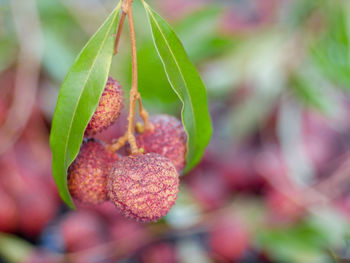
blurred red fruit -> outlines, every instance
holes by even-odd
[[[11,232],[15,230],[17,226],[18,222],[18,211],[14,199],[2,189],[0,187],[0,232]]]
[[[222,177],[218,176],[214,169],[202,169],[200,166],[192,172],[187,176],[186,180],[191,190],[191,192],[198,201],[199,201],[203,208],[210,210],[213,209],[218,208],[229,198],[230,194],[229,190]]]
[[[43,191],[39,191],[36,189],[30,189],[34,192],[25,192],[17,199],[19,212],[20,212],[19,225],[20,230],[26,235],[34,237],[38,235],[42,230],[55,216],[58,208],[57,203],[47,196]]]
[[[262,190],[260,189],[264,184],[263,178],[259,175],[255,169],[253,164],[256,157],[256,149],[248,149],[244,147],[238,149],[234,149],[232,152],[225,154],[225,158],[218,168],[220,174],[224,179],[228,185],[234,190],[241,190],[253,192]]]
[[[122,219],[111,223],[109,226],[109,232],[112,240],[115,241],[121,254],[126,254],[130,251],[134,250],[146,244],[149,239],[149,235],[145,228],[143,224],[136,222],[132,220],[126,219],[123,217]]]
[[[30,257],[23,263],[58,263],[62,262],[59,255],[52,254],[48,252],[39,250],[35,251],[30,255]]]
[[[325,169],[329,168],[329,164],[338,157],[341,156],[343,149],[342,150],[343,145],[340,139],[341,137],[338,131],[331,127],[329,119],[326,118],[317,113],[307,112],[304,117],[303,124],[303,138],[302,142],[303,146],[315,169],[319,174]]]
[[[253,163],[255,169],[260,176],[265,180],[267,184],[274,185],[280,187],[290,187],[290,181],[288,177],[288,171],[284,160],[282,154],[277,145],[271,145],[266,147],[260,152],[256,156]]]
[[[292,223],[296,221],[301,218],[304,213],[304,209],[299,201],[300,194],[296,192],[293,193],[290,189],[288,193],[284,193],[278,190],[271,189],[266,195],[266,199],[269,210],[272,223],[280,223],[285,224]]]
[[[350,220],[350,196],[346,196],[341,198],[337,200],[336,200],[334,204],[335,206],[342,215],[349,220]]]
[[[210,246],[213,254],[213,258],[218,262],[228,262],[242,259],[244,252],[248,249],[249,243],[249,238],[247,233],[242,224],[233,217],[229,216],[226,216],[216,221],[210,233]]]
[[[159,7],[168,19],[178,19],[202,6],[203,6],[204,0],[190,0],[192,1],[184,0],[168,0],[166,1],[158,0],[154,3],[159,6]]]
[[[178,262],[177,258],[176,257],[176,251],[174,245],[167,243],[159,243],[161,244],[156,244],[151,246],[144,251],[141,256],[142,262],[145,263],[174,263]]]
[[[73,252],[88,249],[96,246],[104,241],[103,235],[104,229],[103,224],[100,218],[96,215],[91,212],[87,211],[78,211],[74,212],[71,212],[65,216],[62,220],[60,224],[61,231],[67,252]]]
[[[241,1],[229,3],[225,10],[226,11],[223,17],[222,22],[221,28],[225,33],[234,34],[238,34],[248,32],[258,28],[267,23],[273,21],[275,15],[277,0],[251,0],[249,1]]]
[[[119,210],[115,207],[115,205],[108,201],[107,201],[100,204],[94,205],[90,205],[79,203],[77,204],[77,208],[82,210],[86,210],[97,214],[102,218],[108,223],[110,222],[114,222],[119,220],[123,217]]]

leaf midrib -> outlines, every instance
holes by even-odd
[[[180,72],[180,75],[183,80],[185,84],[186,90],[187,90],[188,85],[184,77],[179,65],[173,52],[169,44],[160,27],[158,23],[153,15],[151,10],[150,10],[148,5],[145,2],[145,5],[149,12],[148,12],[151,16],[163,38],[170,51],[171,56],[172,54],[173,60],[174,60],[179,72]],[[192,112],[192,115],[194,119],[195,133],[197,133],[196,118],[193,107],[192,103],[190,103],[190,107]],[[191,100],[192,102],[192,97],[189,91],[188,93]]]
[[[84,90],[84,88],[82,88],[78,98],[78,102],[74,108],[72,120],[71,120],[68,131],[68,136],[65,144],[64,153],[64,165],[66,165],[67,155],[66,157],[68,143],[70,139],[70,136],[73,122],[74,122],[76,116],[76,112]],[[107,33],[104,39],[103,40],[101,45],[97,53],[98,54],[101,52],[102,48],[104,45],[107,39],[112,26],[113,26],[114,22],[115,19],[118,13],[116,9],[115,11],[115,15],[109,27],[108,28]],[[83,87],[85,86],[93,70],[95,65],[98,58],[98,55],[97,55],[93,61],[92,65],[90,69],[84,82]]]

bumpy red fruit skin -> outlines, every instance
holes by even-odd
[[[120,114],[121,110],[123,107],[123,93],[121,88],[118,82],[109,76],[106,86],[100,99],[99,104],[96,110],[85,131],[85,136],[90,136],[100,132],[108,127],[113,124]]]
[[[175,203],[179,189],[179,176],[172,162],[168,159],[156,153],[149,153],[147,154],[124,157],[115,163],[107,180],[107,185],[108,195],[111,201],[120,209],[124,216],[146,222],[156,221],[167,214],[170,209]]]
[[[137,143],[139,147],[144,149],[146,153],[151,153],[149,152],[157,153],[171,160],[174,164],[177,170],[181,172],[185,165],[185,158],[187,147],[186,142],[187,138],[186,133],[182,125],[181,121],[174,117],[167,115],[156,115],[151,117],[150,121],[153,126],[153,129],[145,132],[136,136]]]
[[[114,161],[118,160],[118,156],[106,150],[104,146],[98,141],[89,139],[87,142],[84,142],[77,157],[68,170],[68,187],[71,194],[76,200],[84,204],[98,204],[107,200],[107,189],[106,191],[107,176]]]

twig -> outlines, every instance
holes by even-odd
[[[140,94],[138,94],[139,109],[139,113],[144,122],[145,130],[149,130],[152,129],[152,126],[149,121],[149,116],[148,112],[144,109],[142,101]]]
[[[122,5],[122,16],[118,28],[115,42],[114,53],[116,54],[118,51],[118,45],[125,20],[126,16],[128,17],[130,36],[131,49],[132,63],[132,86],[130,91],[129,106],[128,123],[127,132],[114,143],[106,146],[109,150],[114,152],[124,146],[127,141],[130,144],[131,154],[138,154],[139,151],[134,134],[135,126],[135,121],[136,107],[137,101],[139,104],[139,113],[144,122],[146,129],[150,129],[149,117],[148,112],[144,109],[140,93],[138,91],[137,58],[136,38],[134,20],[132,6],[133,0],[125,0]]]
[[[119,150],[119,149],[123,147],[128,140],[128,134],[126,133],[115,142],[111,144],[106,146],[107,150],[112,151],[110,152],[115,152]]]
[[[114,54],[115,56],[118,52],[118,46],[121,35],[122,29],[125,21],[126,15],[127,14],[123,11],[122,10],[122,15],[118,26],[116,38],[115,43],[114,50]]]
[[[132,6],[133,0],[126,0],[122,6],[123,10],[128,16],[130,36],[131,47],[132,65],[132,85],[130,93],[129,111],[128,122],[128,131],[127,129],[128,137],[128,141],[130,145],[132,154],[138,154],[138,149],[136,141],[134,134],[135,122],[135,118],[136,104],[138,96],[138,87],[137,64],[137,58],[136,39],[135,28],[134,24]]]

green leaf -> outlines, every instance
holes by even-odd
[[[202,81],[199,74],[186,53],[182,44],[177,36],[170,26],[153,10],[144,1],[144,4],[152,30],[154,43],[167,75],[169,82],[183,104],[182,113],[182,120],[188,136],[188,147],[186,159],[187,163],[185,170],[186,173],[193,168],[200,160],[208,143],[209,143],[212,132],[211,122],[209,112],[205,86]]]
[[[14,235],[3,233],[0,232],[0,254],[5,261],[10,263],[21,262],[25,262],[29,257],[34,250],[35,248],[33,245],[26,241]]]
[[[104,23],[95,34],[88,42],[74,62],[63,83],[60,91],[53,119],[50,140],[50,145],[53,153],[52,168],[53,175],[61,197],[71,208],[75,208],[67,186],[67,169],[76,157],[78,153],[83,139],[83,135],[88,123],[96,109],[107,80],[110,67],[112,61],[116,28],[118,23],[119,12],[121,4],[119,3],[118,7],[113,11]]]
[[[296,74],[291,76],[289,80],[289,84],[291,89],[300,100],[306,105],[314,108],[324,113],[332,112],[335,106],[333,104],[330,97],[327,94],[321,87],[317,86],[317,83],[313,83],[316,81],[309,81],[309,79],[301,74]]]
[[[276,260],[278,262],[307,262],[314,263],[331,262],[327,254],[325,249],[330,247],[327,234],[320,228],[310,221],[304,221],[294,225],[282,226],[263,227],[256,233],[255,238],[259,247],[260,247],[270,255],[272,259]]]
[[[334,2],[329,2],[324,6],[322,10],[325,17],[325,32],[320,35],[316,42],[311,45],[310,49],[310,54],[317,67],[326,78],[345,89],[350,90],[350,63],[349,59],[350,53],[350,41],[348,33],[349,27],[347,20],[347,11],[344,5],[341,1],[336,1]]]

